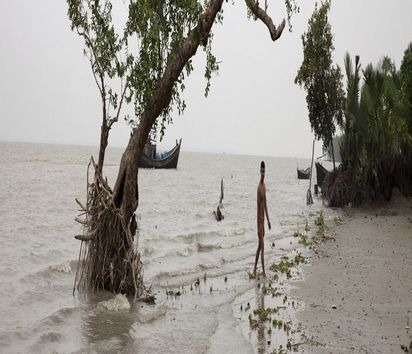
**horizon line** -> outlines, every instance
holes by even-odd
[[[288,156],[270,155],[251,153],[244,153],[228,150],[224,151],[223,149],[221,150],[214,149],[210,150],[204,150],[200,148],[192,147],[182,147],[181,151],[185,152],[194,153],[199,153],[214,154],[219,155],[224,154],[236,156],[253,156],[260,157],[281,158],[309,159],[310,161],[311,157],[293,156]],[[2,140],[1,138],[0,143],[8,143],[27,144],[50,145],[70,146],[77,147],[93,147],[98,149],[100,147],[95,144],[76,143],[72,143],[42,142],[36,141]],[[123,149],[127,146],[112,145],[108,144],[108,148]]]

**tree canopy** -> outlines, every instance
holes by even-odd
[[[328,21],[328,14],[331,2],[327,0],[321,3],[320,8],[316,3],[314,12],[308,22],[308,30],[302,35],[303,53],[304,58],[295,78],[295,83],[303,86],[307,93],[306,98],[309,116],[309,120],[316,139],[322,139],[325,148],[329,147],[336,129],[335,124],[341,124],[342,120],[344,93],[342,86],[342,75],[339,65],[333,65],[332,58],[332,53],[334,49],[331,26]]]
[[[205,89],[205,96],[209,94],[211,77],[219,68],[219,64],[212,51],[213,34],[212,29],[202,36],[199,19],[204,18],[211,5],[220,5],[214,20],[215,23],[223,23],[222,1],[196,0],[152,0],[129,0],[128,5],[128,16],[124,28],[115,29],[112,22],[113,3],[109,0],[67,0],[69,8],[68,13],[72,28],[84,39],[85,48],[84,53],[90,62],[93,74],[101,96],[104,108],[107,112],[110,105],[117,110],[113,117],[106,117],[110,125],[117,121],[123,100],[134,102],[134,116],[124,116],[132,128],[136,128],[165,71],[168,64],[180,54],[178,52],[191,32],[195,31],[201,46],[206,54],[204,74],[206,80]],[[171,97],[167,105],[162,109],[153,125],[159,129],[162,138],[167,124],[173,121],[173,113],[181,114],[187,106],[182,94],[185,89],[185,79],[193,72],[193,59],[189,58],[173,84]],[[277,28],[267,13],[267,4],[264,10],[259,7],[259,2],[252,0],[244,0],[254,19],[260,19],[268,28],[272,41],[279,38],[285,25],[285,20]],[[288,22],[291,28],[290,20],[293,13],[298,12],[299,8],[294,0],[285,0],[285,4]],[[110,79],[121,78],[121,89],[115,89]]]

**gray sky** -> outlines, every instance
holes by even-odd
[[[307,29],[307,21],[314,8],[315,0],[298,1],[302,12],[293,17],[293,33],[286,31],[275,44],[270,39],[267,29],[262,23],[247,20],[244,0],[236,0],[234,5],[224,2],[224,24],[214,27],[214,52],[220,62],[220,74],[213,78],[209,98],[204,98],[204,54],[200,48],[194,61],[195,71],[187,81],[184,96],[188,106],[183,116],[176,116],[173,125],[168,127],[165,138],[159,147],[170,148],[177,138],[183,137],[183,149],[202,151],[310,158],[313,135],[309,125],[304,91],[292,83],[302,59],[301,33]],[[62,0],[1,0],[0,8],[0,140],[91,145],[98,145],[101,114],[99,96],[87,61],[82,54],[82,41],[70,29],[66,2]],[[364,67],[368,62],[377,63],[383,54],[390,56],[399,67],[405,48],[412,39],[412,0],[333,0],[330,17],[335,40],[335,61],[342,66],[344,53],[359,54]],[[126,146],[130,130],[122,120],[112,130],[108,144],[112,146]],[[269,1],[269,12],[277,25],[285,15],[283,0]],[[320,154],[320,143],[317,143],[316,154]]]

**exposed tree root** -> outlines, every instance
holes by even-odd
[[[141,297],[147,297],[150,290],[146,289],[143,283],[143,266],[140,258],[140,254],[135,251],[134,240],[136,229],[135,217],[133,215],[133,221],[128,224],[122,215],[120,209],[116,207],[113,201],[113,194],[107,183],[99,174],[95,174],[94,182],[89,184],[89,171],[91,163],[96,168],[92,157],[88,166],[87,179],[87,200],[85,206],[77,200],[80,207],[80,214],[76,221],[83,227],[83,235],[74,236],[81,241],[78,267],[73,292],[77,289],[82,291],[93,290],[106,290],[117,294],[121,293],[131,297],[135,301]]]

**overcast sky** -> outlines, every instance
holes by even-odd
[[[224,2],[224,24],[214,27],[214,53],[221,62],[219,75],[213,78],[209,98],[204,98],[204,54],[200,49],[194,61],[195,71],[187,81],[184,96],[188,105],[184,115],[175,117],[174,124],[168,127],[165,138],[159,147],[170,148],[177,138],[183,137],[183,149],[188,150],[293,157],[310,157],[313,135],[308,121],[305,94],[293,81],[302,59],[301,34],[307,29],[307,21],[314,8],[315,0],[300,0],[301,12],[292,18],[293,32],[284,31],[282,37],[274,43],[270,39],[267,29],[262,23],[247,20],[244,0],[235,0],[235,4]],[[16,141],[92,145],[98,145],[101,120],[101,108],[97,90],[87,60],[83,57],[81,40],[70,30],[66,2],[62,0],[1,0],[0,8],[0,141]],[[368,62],[377,63],[383,54],[390,56],[399,67],[405,48],[412,39],[412,0],[333,0],[330,16],[335,46],[334,60],[343,67],[343,53],[359,54],[364,67]],[[130,129],[121,120],[112,130],[109,140],[109,146],[126,146]],[[268,1],[270,14],[277,25],[285,17],[284,0]],[[320,154],[320,142],[315,151]],[[120,8],[126,6],[119,0]]]

